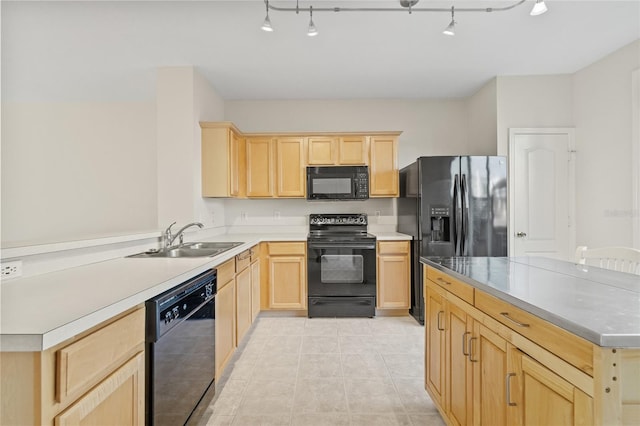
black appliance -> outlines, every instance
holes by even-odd
[[[309,219],[310,230],[307,241],[308,301],[308,317],[375,317],[376,295],[376,237],[367,233],[367,214],[310,214]]]
[[[146,369],[147,425],[183,425],[197,416],[193,413],[202,413],[215,393],[215,297],[217,289],[217,270],[209,270],[178,286],[151,299],[146,302]]]
[[[369,198],[369,177],[368,166],[328,166],[324,167],[307,167],[307,200],[365,200]]]
[[[398,200],[398,232],[412,235],[412,284],[410,312],[419,323],[424,324],[424,308],[422,270],[419,260],[419,256],[507,256],[507,187],[506,158],[495,156],[437,156],[433,157],[421,157],[400,171],[400,196]]]

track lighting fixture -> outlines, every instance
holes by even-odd
[[[261,29],[264,31],[268,32],[272,32],[273,31],[273,27],[272,27],[269,15],[269,1],[267,0],[265,1],[266,5],[266,16],[262,25]]]
[[[295,0],[295,7],[274,6],[269,4],[269,0],[264,0],[266,5],[267,14],[261,29],[268,31],[273,31],[269,17],[269,11],[288,12],[293,12],[298,13],[309,11],[310,19],[307,34],[309,36],[314,36],[319,33],[313,21],[313,14],[314,10],[317,12],[393,12],[404,11],[410,14],[414,12],[447,12],[451,11],[451,22],[443,32],[443,34],[450,35],[455,35],[455,27],[457,23],[454,18],[454,12],[462,13],[481,12],[487,13],[508,11],[523,4],[526,0],[515,0],[509,5],[500,7],[472,8],[458,8],[454,10],[454,7],[449,8],[437,7],[415,7],[421,0],[399,0],[399,7],[338,7],[324,6],[315,8],[311,6],[300,8],[299,4],[299,0]],[[547,11],[544,0],[536,0],[530,14],[534,16],[539,15]],[[278,3],[283,3],[287,0],[283,0]]]
[[[536,16],[540,15],[544,13],[548,10],[544,0],[536,0],[536,1],[530,13],[531,16]]]
[[[447,26],[443,32],[443,34],[451,36],[455,36],[455,28],[456,22],[454,18],[454,8],[452,5],[451,10],[451,21],[448,26]]]
[[[310,15],[310,21],[309,23],[307,35],[311,37],[315,36],[319,33],[315,26],[313,20],[313,7],[311,6],[309,7]]]

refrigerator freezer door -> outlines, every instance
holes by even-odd
[[[422,157],[418,159],[420,172],[421,214],[420,218],[421,226],[421,240],[420,255],[425,256],[455,256],[456,224],[456,215],[454,199],[455,186],[455,176],[460,171],[459,157],[452,157],[442,156],[440,157]]]
[[[469,156],[461,158],[461,176],[462,218],[461,229],[462,247],[461,256],[507,256],[507,188],[506,157]]]

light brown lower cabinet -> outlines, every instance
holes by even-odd
[[[410,309],[410,241],[378,241],[377,246],[377,309]]]
[[[55,418],[55,426],[79,425],[83,424],[90,425],[113,425],[124,426],[143,425],[145,409],[144,400],[145,375],[144,358],[144,351],[137,354],[63,412]]]
[[[267,244],[268,250],[267,267],[268,309],[301,310],[307,309],[306,242],[271,242]]]
[[[429,274],[425,268],[425,337],[426,341],[425,360],[425,387],[448,424],[497,426],[502,425],[589,425],[594,424],[594,397],[596,390],[593,377],[564,360],[561,353],[552,353],[497,321],[468,302],[474,300],[472,287],[451,277],[442,277],[442,273]],[[537,331],[544,335],[544,329]]]
[[[236,275],[236,345],[239,345],[242,341],[246,333],[252,325],[252,287],[251,268],[248,266]]]
[[[69,425],[73,424],[144,425],[145,401],[145,370],[144,366],[145,318],[144,307],[139,306],[52,348],[39,352],[0,352],[0,392],[2,396],[0,410],[0,425]]]
[[[251,265],[251,284],[252,294],[251,299],[252,321],[256,321],[255,320],[260,312],[261,306],[261,285],[260,262],[259,254],[254,261],[253,259]]]
[[[236,343],[236,339],[235,318],[236,314],[235,279],[233,278],[218,287],[215,302],[216,323],[215,326],[215,363],[216,377],[220,377],[226,365],[235,351]]]

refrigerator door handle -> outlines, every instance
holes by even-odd
[[[468,229],[467,192],[467,184],[466,175],[462,173],[461,178],[461,217],[460,250],[460,256],[466,256],[466,249],[468,233]]]
[[[459,224],[459,212],[458,203],[460,183],[459,182],[459,175],[455,174],[454,178],[453,199],[453,212],[452,216],[453,222],[453,235],[454,255],[459,256],[459,237],[460,233]]]

